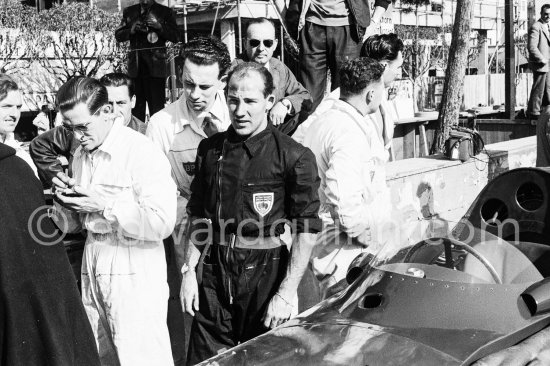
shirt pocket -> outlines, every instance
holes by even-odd
[[[196,159],[197,149],[185,149],[179,150],[169,149],[168,157],[172,170],[172,175],[181,193],[188,198],[190,191],[190,185],[196,174]]]
[[[242,205],[242,219],[252,221],[244,226],[248,227],[250,225],[256,225],[255,230],[263,227],[285,217],[284,212],[284,206],[285,192],[284,181],[280,180],[256,180],[243,183],[242,188]]]
[[[133,195],[132,180],[131,176],[124,171],[117,169],[118,170],[113,170],[107,175],[102,175],[94,180],[94,190],[109,201],[122,198],[133,199]]]
[[[182,195],[189,199],[191,183],[197,171],[196,162],[197,148],[203,137],[195,134],[187,133],[184,132],[177,135],[176,136],[168,153],[168,158],[170,162],[172,170],[172,175]]]

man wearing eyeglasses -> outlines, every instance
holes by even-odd
[[[75,138],[73,133],[62,126],[58,126],[36,137],[31,143],[29,149],[30,154],[34,162],[38,169],[39,176],[42,181],[44,186],[49,187],[53,178],[56,177],[57,173],[63,171],[63,167],[57,156],[64,156],[69,162],[80,143],[79,139]],[[144,134],[147,125],[132,115],[132,108],[134,107],[136,98],[134,92],[134,86],[132,81],[126,74],[118,73],[111,73],[103,76],[100,81],[107,89],[110,103],[117,122]]]
[[[300,123],[304,121],[311,109],[311,98],[310,94],[296,79],[296,78],[287,66],[272,56],[278,44],[275,34],[275,26],[268,18],[254,18],[248,24],[246,35],[246,39],[245,52],[234,61],[234,64],[251,61],[258,63],[267,68],[273,76],[275,87],[274,93],[275,98],[273,107],[270,110],[268,115],[270,122],[282,132],[288,135],[292,135]]]
[[[72,213],[60,228],[65,231],[67,227],[86,230],[86,241],[82,263],[82,300],[96,340],[102,365],[173,365],[169,335],[166,320],[169,294],[164,246],[162,240],[172,233],[176,217],[176,187],[170,177],[170,165],[164,154],[145,136],[114,121],[106,88],[95,79],[82,77],[69,79],[58,91],[56,98],[65,128],[72,131],[80,142],[71,164],[71,175],[60,173],[53,180],[56,201]]]

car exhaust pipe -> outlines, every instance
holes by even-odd
[[[364,252],[355,257],[354,259],[350,264],[347,271],[346,276],[346,282],[349,284],[353,283],[364,271],[368,265],[374,257],[371,253]]]
[[[528,288],[520,295],[526,304],[532,316],[538,315],[546,312],[550,311],[550,278],[546,278],[532,285]]]

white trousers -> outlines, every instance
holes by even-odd
[[[173,365],[170,343],[167,325],[167,308],[169,293],[166,276],[166,261],[162,242],[145,242],[121,237],[114,234],[93,234],[89,233],[85,247],[82,265],[82,297],[84,306],[94,333],[102,365],[114,366],[165,365]]]

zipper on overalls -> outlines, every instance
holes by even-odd
[[[230,253],[233,249],[234,248],[236,239],[236,235],[234,234],[230,234],[230,240],[229,245],[226,256],[226,263],[230,264],[229,263]],[[228,283],[229,301],[230,304],[233,304],[233,297],[231,283],[231,276],[229,275],[227,276],[228,280]]]
[[[220,156],[217,162],[217,173],[218,177],[217,181],[218,187],[218,197],[217,218],[219,224],[221,220],[222,200],[222,170],[223,158],[225,150],[225,142],[222,146],[222,151]],[[227,288],[230,305],[233,303],[233,298],[231,288],[231,277],[228,273],[227,278]],[[231,242],[226,254],[226,263],[229,268],[229,261],[231,246]],[[224,240],[224,237],[219,239]]]
[[[217,219],[217,220],[219,224],[221,219],[222,199],[222,166],[223,158],[225,147],[225,142],[222,146],[222,151],[220,157],[218,158],[217,165],[217,173],[218,177],[217,178],[218,188]]]

